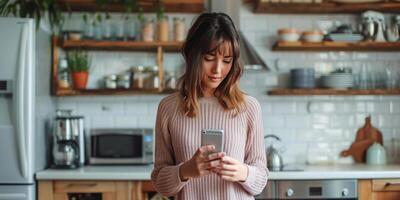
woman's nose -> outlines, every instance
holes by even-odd
[[[218,74],[219,73],[222,71],[223,63],[223,61],[218,59],[217,59],[212,69],[212,73]]]

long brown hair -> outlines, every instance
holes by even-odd
[[[239,88],[238,81],[243,72],[243,66],[240,60],[240,56],[239,35],[235,27],[233,22],[229,16],[223,13],[202,13],[196,20],[189,30],[186,40],[183,46],[182,51],[186,66],[185,72],[179,80],[179,90],[182,98],[181,105],[185,115],[189,117],[196,117],[199,111],[198,98],[202,96],[201,80],[202,78],[202,65],[203,57],[210,51],[212,44],[216,42],[216,49],[225,41],[230,43],[233,54],[232,66],[228,74],[216,89],[214,93],[218,100],[225,110],[230,110],[235,109],[237,113],[241,111],[243,107],[244,97],[243,93]]]

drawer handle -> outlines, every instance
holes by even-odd
[[[97,186],[97,183],[70,183],[72,184],[68,184],[67,187],[69,188],[77,186],[80,187],[93,187]]]
[[[400,186],[400,182],[387,182],[385,185],[385,187],[394,186]]]

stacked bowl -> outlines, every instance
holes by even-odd
[[[290,71],[291,83],[293,88],[314,88],[315,86],[315,70],[312,68],[295,68],[297,69],[293,69]]]

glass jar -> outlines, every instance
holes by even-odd
[[[62,59],[59,64],[58,79],[58,87],[64,89],[70,88],[70,84],[68,68],[68,64],[66,59]]]
[[[142,66],[136,66],[138,67],[133,67],[131,71],[131,84],[132,88],[139,89],[143,89],[144,87],[144,67]]]
[[[146,18],[143,23],[142,26],[141,32],[142,38],[143,41],[150,42],[154,41],[154,24],[153,19],[149,18]]]
[[[169,24],[168,19],[169,18],[165,17],[159,20],[158,19],[157,26],[157,31],[158,41],[164,41],[162,42],[168,41],[169,37],[168,35],[169,31]]]
[[[121,74],[117,76],[117,87],[120,88],[126,88],[124,89],[130,88],[131,83],[130,82],[130,78],[129,74]]]
[[[135,40],[137,39],[136,35],[137,31],[137,22],[134,17],[130,16],[128,16],[125,21],[125,33],[127,40]]]
[[[175,73],[174,71],[170,71],[167,73],[165,85],[166,89],[176,89],[176,81],[177,83]]]
[[[158,66],[153,66],[152,68],[151,66],[151,71],[149,71],[148,86],[149,89],[156,89],[160,88],[160,79],[159,75]]]
[[[173,21],[174,21],[174,41],[180,41],[180,42],[185,40],[185,18],[183,18],[175,17]]]
[[[105,88],[112,89],[113,89],[117,88],[117,76],[115,75],[108,75],[110,76],[106,76],[104,79],[105,83]]]
[[[127,17],[123,15],[121,15],[121,19],[114,21],[114,38],[117,40],[124,40],[125,29],[124,24],[125,26],[125,21]]]
[[[108,13],[107,15],[106,13],[104,21],[102,23],[102,36],[104,40],[110,40],[112,36],[112,33],[111,28],[112,30],[111,23],[111,17]]]

